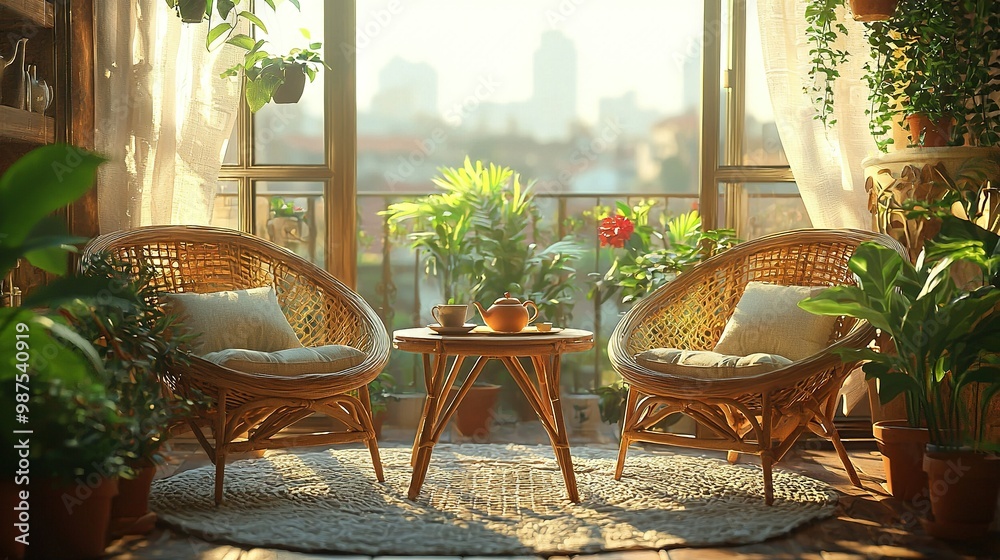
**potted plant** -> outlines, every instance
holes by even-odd
[[[94,347],[67,325],[64,319],[50,310],[55,306],[78,297],[99,295],[101,287],[86,281],[57,279],[31,293],[19,308],[0,308],[0,337],[16,342],[0,348],[0,398],[12,413],[3,420],[1,443],[16,452],[3,454],[5,467],[16,476],[4,484],[5,503],[29,503],[31,508],[14,508],[4,515],[3,553],[18,558],[26,551],[36,558],[85,558],[101,556],[105,546],[111,501],[117,489],[117,474],[125,467],[117,432],[132,421],[119,415],[113,399],[100,378],[103,365]],[[50,145],[33,150],[13,164],[0,178],[0,278],[7,274],[20,258],[53,274],[64,274],[68,268],[67,249],[83,240],[64,235],[58,222],[45,217],[84,194],[92,186],[101,158],[66,145]],[[66,166],[69,157],[76,160],[76,165]]]
[[[1000,25],[1000,15],[988,0],[942,0],[901,0],[891,20],[867,22],[865,31],[869,49],[864,78],[870,90],[869,103],[870,130],[883,151],[906,140],[909,145],[925,146],[950,145],[995,146],[1000,140],[1000,117],[992,95],[1000,70],[994,63],[993,55],[1000,47],[1000,38],[994,30]],[[833,125],[834,81],[840,77],[839,66],[858,53],[849,53],[837,47],[838,36],[848,34],[848,28],[838,18],[838,8],[844,7],[844,0],[811,0],[806,8],[807,38],[812,45],[809,77],[815,81],[809,89],[818,109],[817,119]],[[887,134],[895,123],[908,128],[909,136],[897,134],[898,142]],[[860,4],[852,1],[852,8],[860,9]]]
[[[856,21],[870,22],[875,21],[883,21],[892,18],[896,10],[899,0],[850,0],[850,6],[853,17]]]
[[[1000,391],[1000,369],[995,365],[1000,346],[1000,313],[996,313],[1000,297],[997,255],[1000,250],[1000,237],[969,221],[944,215],[941,231],[926,247],[923,257],[914,265],[894,251],[874,244],[862,244],[849,263],[861,281],[860,287],[835,286],[800,304],[806,310],[823,315],[844,315],[864,319],[893,338],[896,353],[881,353],[866,349],[844,351],[845,357],[870,360],[864,367],[867,376],[880,382],[879,396],[884,404],[898,395],[905,395],[911,426],[927,425],[929,440],[922,467],[928,472],[932,515],[926,525],[929,532],[940,537],[964,537],[984,535],[993,516],[1000,482],[1000,460],[987,453],[992,450],[984,440],[984,415],[991,399]],[[970,390],[976,396],[971,407],[966,399]]]
[[[410,247],[424,255],[425,274],[438,278],[444,302],[460,295],[468,295],[470,301],[492,302],[506,292],[519,299],[533,301],[537,306],[539,319],[559,324],[569,319],[573,292],[574,263],[583,253],[583,249],[569,237],[546,244],[539,242],[541,236],[535,225],[541,220],[541,213],[535,201],[531,183],[523,185],[518,174],[511,169],[493,164],[474,163],[467,157],[461,168],[440,168],[440,176],[432,180],[443,191],[416,200],[392,204],[384,213],[392,233],[408,238]],[[479,418],[466,425],[486,426],[495,415],[490,409],[470,407],[474,398],[470,395],[459,409],[458,415],[477,414]],[[498,364],[489,363],[475,391],[487,393],[499,390],[488,388],[484,378],[506,380],[505,370]],[[500,381],[514,400],[515,386]],[[490,398],[485,396],[480,405],[489,404]]]
[[[159,451],[169,435],[169,430],[187,417],[192,404],[165,389],[171,366],[187,358],[181,348],[190,338],[175,330],[176,318],[167,315],[157,300],[154,274],[151,268],[136,270],[109,255],[99,255],[87,263],[82,278],[103,282],[108,292],[116,295],[115,299],[80,300],[63,307],[63,315],[74,330],[93,344],[102,360],[104,368],[103,380],[120,414],[131,419],[117,431],[127,468],[119,483],[119,492],[112,505],[112,535],[141,534],[151,531],[157,518],[147,508],[150,486],[160,460]]]
[[[245,50],[243,62],[228,69],[221,74],[222,78],[238,77],[242,73],[246,75],[245,96],[251,111],[255,113],[270,101],[277,103],[297,103],[303,93],[306,77],[313,82],[320,67],[324,64],[318,51],[322,46],[321,42],[312,42],[307,30],[303,27],[301,31],[309,46],[291,49],[287,54],[271,54],[263,48],[267,43],[265,39],[256,39],[245,33],[236,33],[242,20],[248,22],[254,29],[254,35],[259,37],[268,33],[265,21],[249,9],[239,9],[244,6],[243,0],[231,0],[218,2],[193,0],[165,0],[168,6],[175,9],[184,23],[195,24],[208,20],[209,28],[206,40],[206,48],[210,50],[222,44],[230,44]],[[265,0],[271,9],[275,9],[275,0]],[[290,0],[296,9],[300,8],[298,0]]]

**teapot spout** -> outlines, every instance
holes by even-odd
[[[479,312],[481,316],[485,319],[488,313],[486,309],[478,302],[473,302],[473,305],[475,305]]]

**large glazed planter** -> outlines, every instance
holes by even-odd
[[[915,261],[926,240],[934,236],[939,229],[939,222],[934,220],[907,220],[902,204],[908,200],[939,201],[952,190],[946,185],[953,185],[965,192],[975,191],[982,183],[976,175],[981,172],[996,184],[1000,183],[1000,148],[944,147],[940,148],[910,148],[868,158],[863,163],[866,179],[866,190],[869,195],[869,209],[873,217],[873,229],[891,236],[910,250],[911,263]],[[955,207],[956,215],[964,216],[964,212]]]

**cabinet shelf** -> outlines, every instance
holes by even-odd
[[[52,4],[43,0],[0,0],[0,11],[11,11],[18,15],[27,19],[38,25],[46,28],[50,28],[54,27],[54,8]]]
[[[16,141],[42,144],[55,142],[55,121],[53,117],[5,106],[0,105],[0,137]]]

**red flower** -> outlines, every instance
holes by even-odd
[[[598,232],[601,247],[608,245],[618,248],[623,247],[625,243],[631,236],[634,230],[634,224],[625,216],[618,214],[619,215],[610,216],[602,220],[598,227]]]

